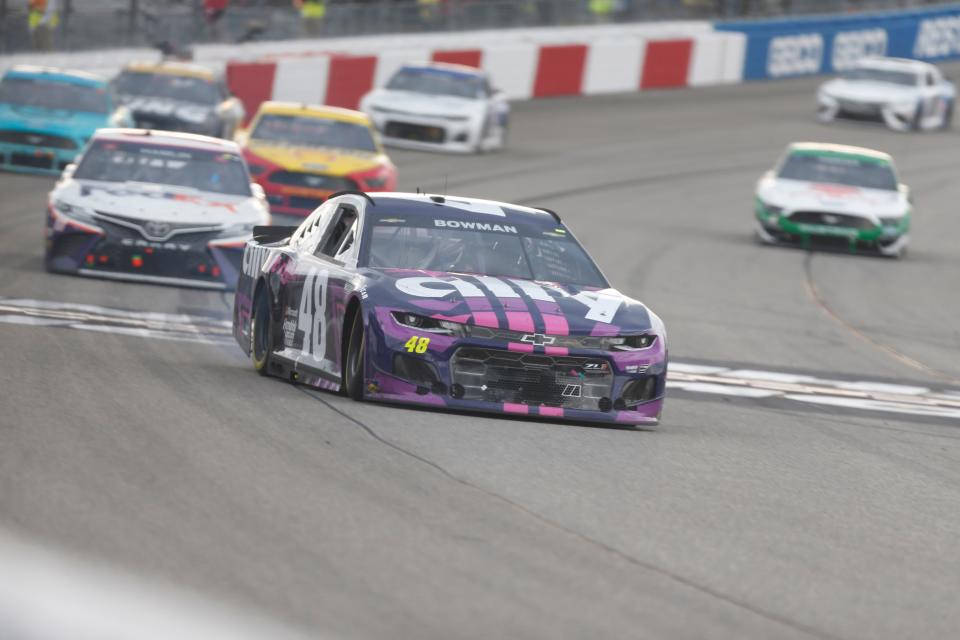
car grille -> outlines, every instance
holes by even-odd
[[[865,229],[873,229],[876,225],[868,219],[862,217],[836,213],[812,211],[797,211],[789,216],[789,220],[794,223],[799,224],[819,225],[840,228]]]
[[[856,117],[875,117],[880,116],[885,103],[871,102],[859,102],[853,101],[841,100],[838,102],[840,111],[846,114]]]
[[[601,404],[609,403],[613,380],[613,373],[609,363],[601,358],[554,356],[472,347],[460,347],[450,360],[452,384],[462,386],[462,399],[525,404],[536,406],[542,405],[575,409],[598,410]]]
[[[76,149],[77,145],[75,141],[68,137],[27,131],[7,130],[0,130],[0,142],[14,144],[61,149]]]
[[[155,223],[141,219],[126,217],[101,211],[96,211],[98,221],[109,223],[110,228],[122,229],[127,233],[135,233],[149,240],[162,241],[171,238],[177,238],[189,234],[211,234],[215,235],[221,230],[221,225],[217,224],[209,225],[199,225],[195,223],[163,223],[159,226],[150,226]]]
[[[441,127],[421,125],[392,121],[388,121],[384,129],[384,135],[388,137],[430,143],[441,144],[446,141],[446,130]]]
[[[472,338],[502,342],[524,342],[541,346],[559,347],[573,349],[611,350],[611,338],[604,336],[566,335],[548,335],[538,336],[532,332],[511,331],[507,329],[491,328],[472,325],[465,325],[466,335]]]
[[[24,153],[11,153],[9,163],[17,166],[41,169],[54,169],[54,159],[48,155],[36,155]]]
[[[289,171],[276,171],[269,176],[269,181],[275,184],[328,191],[344,191],[357,189],[357,185],[352,179],[313,173]]]

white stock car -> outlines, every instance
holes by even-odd
[[[485,71],[468,66],[442,63],[406,64],[394,74],[385,86],[368,93],[361,102],[361,110],[368,114],[386,144],[399,147],[460,152],[479,152],[499,149],[505,146],[509,115],[509,105],[504,93],[492,87]]]
[[[105,278],[216,289],[233,289],[237,281],[243,250],[255,226],[270,224],[270,213],[260,185],[253,184],[239,148],[235,142],[192,134],[131,129],[101,129],[94,134],[75,165],[69,165],[48,197],[45,264],[49,271]]]
[[[944,129],[951,125],[956,94],[955,85],[944,78],[939,69],[931,64],[915,60],[876,57],[861,59],[840,77],[827,81],[818,90],[818,117],[823,121],[832,121],[837,118],[879,121],[896,131]]]
[[[765,244],[797,244],[803,248],[829,247],[855,252],[865,250],[899,258],[908,245],[912,204],[908,187],[900,182],[891,156],[880,151],[852,146],[808,142],[790,144],[776,167],[762,176],[755,194],[756,237]]]

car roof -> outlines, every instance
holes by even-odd
[[[892,162],[892,155],[878,150],[862,147],[847,145],[829,143],[809,142],[796,142],[789,145],[788,152],[800,151],[832,153],[849,155],[864,156],[888,161]]]
[[[123,70],[139,73],[153,73],[198,78],[211,81],[215,80],[216,76],[214,72],[208,68],[201,65],[174,61],[166,61],[156,62],[138,61],[127,64]]]
[[[31,78],[42,78],[52,81],[99,87],[107,85],[107,80],[100,76],[83,71],[62,69],[54,67],[34,65],[15,65],[6,72],[4,76]]]
[[[493,223],[539,223],[560,224],[559,217],[547,210],[484,199],[463,197],[454,195],[442,195],[419,193],[380,192],[368,194],[375,204],[374,209],[367,211],[384,212],[391,214],[435,217],[441,215],[448,219],[467,218],[474,220],[481,216]]]
[[[924,72],[935,67],[929,63],[917,60],[903,58],[889,57],[866,57],[861,59],[856,62],[856,68],[888,70],[893,71],[904,71],[916,73]]]
[[[97,140],[135,141],[147,144],[152,144],[237,153],[241,153],[239,147],[234,141],[215,138],[208,136],[187,133],[138,129],[110,128],[104,128],[96,131],[92,139]]]
[[[485,71],[476,67],[460,64],[441,62],[428,62],[426,63],[412,63],[404,64],[402,69],[415,69],[439,71],[443,71],[458,74],[476,76],[482,76],[487,75]]]
[[[259,114],[293,115],[304,117],[314,117],[320,119],[329,119],[366,125],[370,124],[369,118],[364,112],[343,108],[330,106],[278,101],[265,101],[259,108]]]

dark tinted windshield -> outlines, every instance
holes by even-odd
[[[192,188],[203,191],[246,196],[250,195],[249,178],[241,157],[237,154],[155,145],[97,140],[84,152],[82,161],[74,174],[74,178],[114,182],[142,182]]]
[[[330,147],[375,152],[377,148],[369,128],[363,125],[340,121],[291,115],[266,114],[261,116],[251,136],[254,140],[274,142],[292,145],[315,147]]]
[[[0,103],[74,111],[98,113],[107,113],[109,109],[108,91],[103,87],[99,87],[31,78],[7,76],[0,83]]]
[[[378,268],[392,268],[487,275],[527,279],[603,288],[608,286],[596,266],[580,245],[561,227],[522,226],[488,220],[458,220],[453,222],[433,219],[407,221],[401,216],[382,215],[374,221],[369,241],[368,266]]]
[[[911,72],[903,71],[859,68],[851,70],[845,73],[844,77],[849,80],[867,81],[889,83],[907,86],[917,86],[919,77],[917,74]]]
[[[825,183],[838,184],[877,189],[896,190],[898,186],[896,177],[891,166],[884,161],[848,155],[820,155],[805,153],[794,153],[785,161],[778,174],[779,178]]]
[[[117,78],[114,84],[116,92],[121,95],[160,97],[172,100],[210,105],[220,102],[221,96],[217,84],[213,81],[198,77],[171,75],[173,74],[124,71]]]
[[[479,76],[442,70],[423,68],[403,68],[394,75],[388,83],[387,88],[393,90],[398,90],[435,95],[447,95],[473,99],[481,98],[485,96],[483,79]]]

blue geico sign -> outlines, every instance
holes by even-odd
[[[839,16],[808,18],[793,20],[770,20],[715,24],[716,30],[743,32],[747,37],[743,79],[769,79],[843,71],[861,57],[883,55],[923,59],[941,59],[960,56],[960,6],[954,5],[949,8],[915,11],[873,13],[854,16]]]

